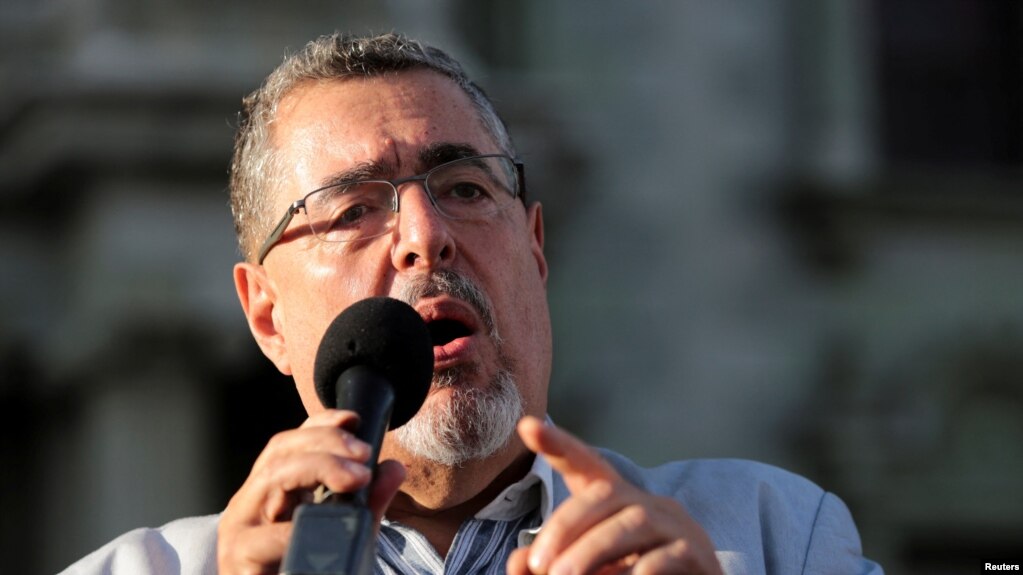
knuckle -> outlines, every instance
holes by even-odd
[[[692,547],[688,541],[684,539],[679,539],[671,543],[668,549],[669,554],[672,556],[680,559],[687,558],[691,559],[693,556],[691,552]]]
[[[694,550],[693,546],[686,540],[676,540],[668,547],[668,556],[672,558],[674,563],[678,565],[687,572],[701,572],[702,566],[698,555]]]
[[[606,502],[611,500],[615,497],[616,493],[615,485],[610,481],[601,479],[593,481],[587,488],[586,494],[588,499],[594,502]]]
[[[674,563],[662,559],[658,561],[645,561],[638,564],[631,569],[632,575],[651,575],[678,574],[689,573],[684,566]]]
[[[275,433],[267,443],[266,447],[263,452],[265,455],[281,449],[291,435],[290,430]]]
[[[324,471],[323,482],[333,490],[347,490],[360,487],[370,479],[370,474],[367,467],[344,458],[324,454],[321,467]]]
[[[276,461],[276,458],[267,458],[266,464],[257,467],[253,469],[250,475],[250,479],[253,485],[260,486],[264,488],[274,482],[274,478],[278,475],[281,467]]]
[[[644,506],[636,504],[627,507],[621,512],[620,516],[627,529],[638,529],[648,527],[652,524],[652,514],[650,510]]]

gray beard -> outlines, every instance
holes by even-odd
[[[446,466],[459,466],[468,461],[488,458],[506,445],[524,411],[523,402],[510,371],[502,367],[484,389],[474,388],[458,381],[469,370],[454,368],[435,375],[433,385],[439,388],[452,388],[449,401],[423,409],[404,425],[393,432],[401,447],[415,456]]]
[[[414,456],[446,466],[459,466],[468,461],[488,458],[506,445],[524,411],[523,400],[517,388],[509,361],[502,354],[498,371],[482,390],[471,386],[466,380],[478,372],[478,367],[470,365],[457,366],[434,374],[432,386],[439,389],[450,388],[450,398],[446,402],[423,409],[404,425],[393,432],[399,446]],[[414,278],[402,288],[397,297],[413,306],[421,298],[446,294],[468,303],[477,310],[491,340],[500,354],[502,343],[489,299],[475,282],[453,270],[438,270]]]

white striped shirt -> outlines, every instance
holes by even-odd
[[[497,498],[460,526],[446,557],[442,559],[422,534],[411,528],[394,521],[383,520],[378,541],[374,570],[376,575],[443,574],[504,574],[509,555],[519,546],[530,542],[541,524],[550,515],[552,508],[552,469],[542,457],[537,456],[529,473],[521,480],[505,489]]]

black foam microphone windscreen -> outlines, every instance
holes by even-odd
[[[409,305],[393,298],[375,297],[359,301],[344,310],[328,327],[318,349],[314,367],[314,380],[319,400],[328,408],[347,408],[337,404],[337,384],[341,375],[350,368],[357,366],[368,366],[390,383],[394,389],[395,401],[389,424],[390,430],[399,427],[409,420],[419,410],[428,392],[432,376],[434,357],[430,335],[425,323],[418,313]]]

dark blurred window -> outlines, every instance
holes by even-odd
[[[876,0],[878,71],[880,75],[880,125],[884,157],[892,164],[950,164],[954,167],[998,167],[1019,165],[1023,159],[1023,112],[1021,102],[1023,52],[1021,48],[1021,26],[1023,22],[1023,2],[996,0]]]

